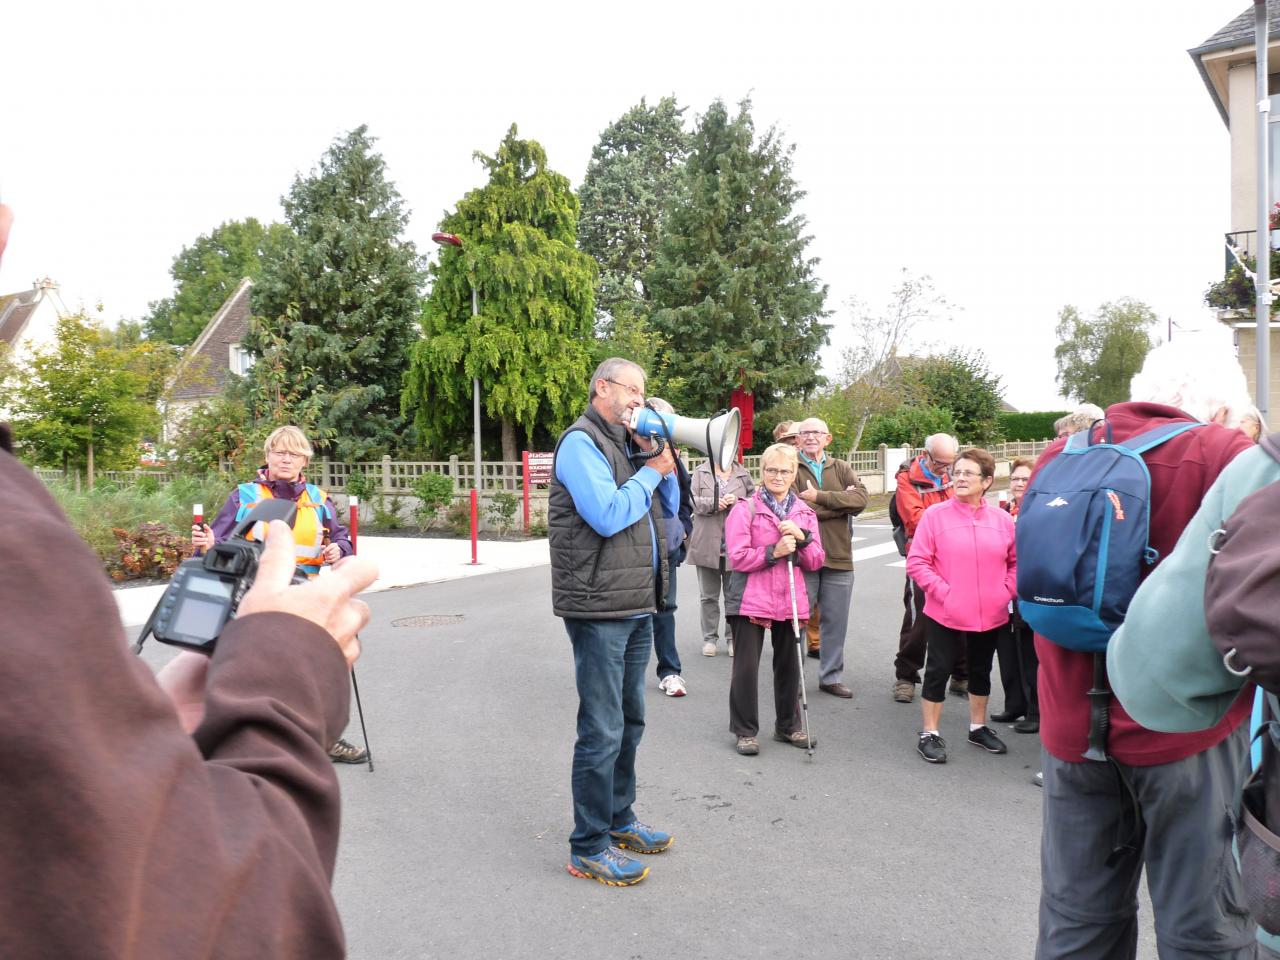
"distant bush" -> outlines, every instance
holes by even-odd
[[[438,518],[442,509],[451,503],[453,498],[453,480],[448,476],[438,473],[426,473],[416,477],[411,486],[414,495],[420,502],[414,513],[414,518],[420,528],[424,530],[431,526]]]
[[[997,413],[997,421],[1004,439],[1008,441],[1031,441],[1049,439],[1055,437],[1054,424],[1057,420],[1066,415],[1069,411],[1043,412],[1003,412]]]
[[[861,449],[874,449],[881,444],[893,447],[921,445],[926,437],[935,433],[956,434],[955,420],[950,412],[939,407],[902,405],[889,413],[874,417],[869,421],[860,445]]]

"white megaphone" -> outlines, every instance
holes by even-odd
[[[646,407],[639,407],[632,413],[631,429],[639,435],[653,437],[693,447],[707,454],[720,470],[726,470],[737,459],[741,423],[739,410],[735,408],[708,419],[687,418],[674,414],[660,413]]]

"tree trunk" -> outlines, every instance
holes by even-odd
[[[89,490],[92,491],[94,487],[94,445],[91,439],[87,447],[87,485]]]
[[[502,459],[508,463],[517,461],[521,459],[516,440],[516,424],[509,419],[503,418],[501,422],[501,435]],[[511,489],[515,484],[510,481],[505,485]]]

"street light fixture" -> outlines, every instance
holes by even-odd
[[[474,457],[474,476],[473,489],[479,491],[481,484],[480,384],[478,377],[473,377],[473,411],[474,433],[473,437]],[[440,246],[451,246],[459,249],[463,248],[463,241],[456,235],[444,232],[434,232],[431,239]],[[470,283],[471,289],[472,317],[478,317],[478,298],[476,285],[473,279]]]

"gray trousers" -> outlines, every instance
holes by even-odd
[[[696,566],[700,593],[700,619],[703,641],[714,645],[718,643],[721,618],[720,597],[728,594],[730,573],[726,566],[725,558],[721,557],[718,568]],[[726,642],[730,639],[726,630]]]
[[[1255,957],[1255,928],[1244,907],[1239,875],[1232,854],[1232,810],[1246,770],[1246,730],[1243,726],[1217,746],[1179,761],[1148,767],[1120,766],[1135,792],[1144,827],[1133,853],[1125,854],[1113,868],[1104,864],[1116,841],[1123,789],[1111,764],[1061,761],[1042,751],[1044,777],[1041,858],[1042,887],[1036,960],[1132,960],[1137,953],[1137,888],[1144,866],[1153,909],[1158,953],[1161,960],[1241,960]]]
[[[816,571],[803,571],[811,611],[816,607],[820,615],[819,629],[820,637],[819,680],[820,684],[833,684],[842,681],[844,664],[844,650],[854,578],[854,570],[840,570],[824,567]]]

